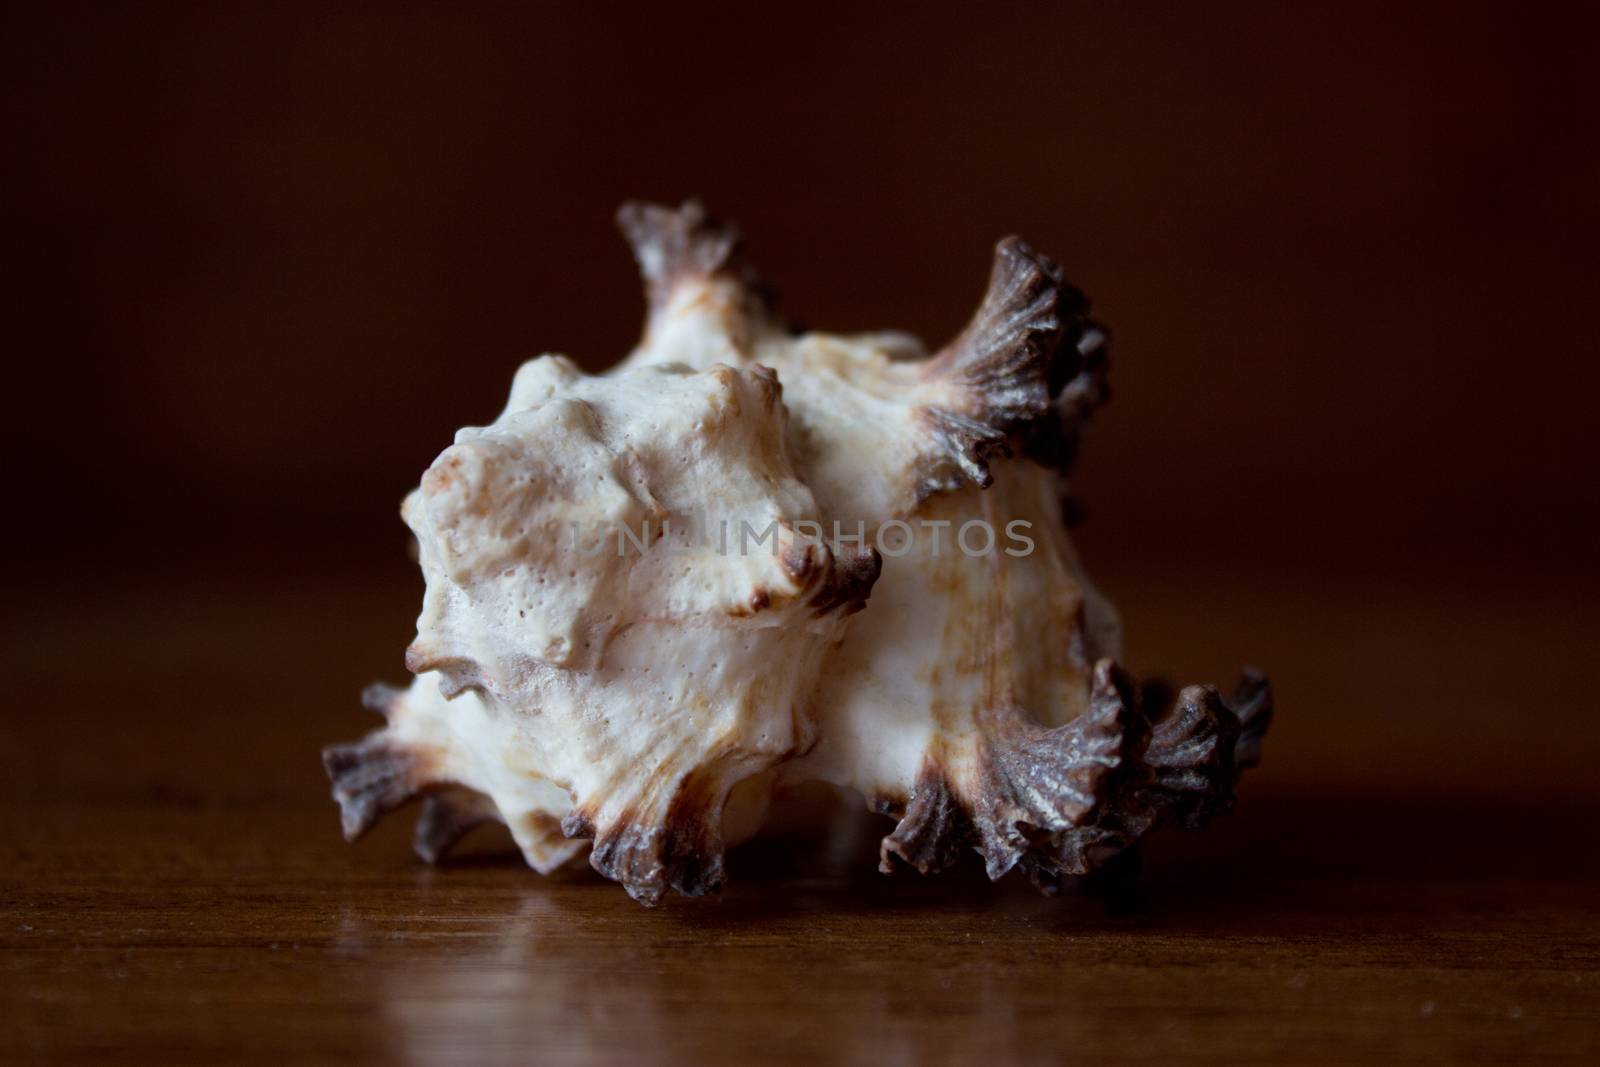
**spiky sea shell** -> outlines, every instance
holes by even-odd
[[[1136,688],[1116,663],[1121,635],[1115,613],[1084,576],[1063,522],[1067,472],[1086,418],[1105,399],[1105,333],[1057,267],[1015,237],[999,243],[986,296],[964,332],[932,356],[905,334],[842,336],[788,330],[739,254],[735,234],[691,203],[678,210],[627,204],[618,217],[645,274],[650,306],[645,338],[607,374],[588,376],[562,356],[541,356],[518,369],[505,411],[487,427],[462,429],[402,505],[428,584],[404,691],[375,685],[366,699],[389,723],[360,742],[323,752],[348,839],[361,835],[387,810],[424,796],[415,848],[430,863],[475,824],[504,821],[531,867],[548,872],[588,847],[592,866],[650,905],[668,888],[696,896],[721,886],[724,849],[755,831],[774,792],[816,779],[855,791],[898,823],[881,844],[882,867],[935,871],[974,847],[993,879],[1020,865],[1043,889],[1096,868],[1160,822],[1191,828],[1231,806],[1237,773],[1255,762],[1271,710],[1266,680],[1251,671],[1228,702],[1209,686],[1184,689],[1167,712],[1147,717]]]

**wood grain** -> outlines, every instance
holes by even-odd
[[[500,830],[478,831],[461,857],[431,870],[409,856],[406,820],[390,821],[355,847],[343,844],[316,765],[316,744],[362,728],[354,692],[403,646],[410,589],[129,588],[106,595],[93,616],[28,601],[30,625],[9,635],[30,715],[8,714],[1,739],[7,774],[0,824],[0,1062],[91,1060],[686,1062],[1387,1061],[1594,1061],[1600,1029],[1600,863],[1585,842],[1597,811],[1582,717],[1537,703],[1546,688],[1581,679],[1581,660],[1531,681],[1509,668],[1528,646],[1588,641],[1580,615],[1557,609],[1513,639],[1489,612],[1452,611],[1447,589],[1410,598],[1389,587],[1382,619],[1371,618],[1372,590],[1269,583],[1245,602],[1208,589],[1126,577],[1115,580],[1149,655],[1183,662],[1256,642],[1278,673],[1282,712],[1261,774],[1245,780],[1240,810],[1205,833],[1155,838],[1139,879],[1104,891],[1045,900],[1017,879],[991,886],[974,864],[935,880],[877,875],[873,853],[885,821],[817,794],[797,799],[771,837],[733,853],[725,896],[643,909],[583,867],[543,879],[522,866]],[[1403,653],[1373,658],[1374,626],[1411,634]],[[1205,633],[1181,625],[1192,603],[1221,605]],[[810,830],[799,816],[833,810],[837,832]],[[1270,629],[1246,623],[1255,609],[1292,622]],[[1368,704],[1345,707],[1345,688],[1366,685]],[[1472,682],[1487,710],[1455,699]],[[1319,613],[1289,610],[1312,597]]]

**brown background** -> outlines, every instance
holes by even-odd
[[[397,677],[419,590],[395,507],[456,426],[492,418],[521,359],[558,350],[597,370],[626,352],[642,322],[640,287],[610,217],[622,199],[699,197],[740,224],[791,318],[829,330],[907,328],[935,341],[954,333],[977,301],[994,239],[1016,231],[1062,262],[1114,331],[1113,402],[1094,423],[1077,484],[1092,516],[1077,536],[1091,567],[1126,613],[1134,667],[1224,682],[1245,658],[1274,673],[1283,713],[1236,820],[1183,848],[1209,856],[1219,895],[1285,868],[1320,884],[1356,872],[1379,887],[1303,897],[1314,929],[1353,897],[1398,939],[1394,967],[1422,959],[1430,878],[1480,886],[1454,931],[1595,881],[1583,840],[1596,807],[1594,550],[1600,523],[1591,414],[1600,382],[1591,314],[1600,165],[1594,138],[1600,53],[1593,10],[1577,5],[923,5],[885,11],[491,6],[7,7],[1,40],[6,160],[0,179],[7,365],[5,675],[0,761],[13,852],[5,904],[18,913],[10,956],[10,1048],[200,1047],[229,1052],[272,968],[241,963],[228,1016],[187,1013],[189,985],[114,931],[138,899],[94,895],[140,877],[225,886],[268,856],[338,897],[346,947],[366,896],[412,878],[399,829],[340,852],[314,749],[370,726],[353,696],[371,676]],[[1330,999],[1279,990],[1284,1020],[1373,997],[1370,1051],[1397,1053],[1404,1027],[1380,1005],[1470,1004],[1478,1027],[1423,1052],[1593,1048],[1596,914],[1563,902],[1560,921],[1520,917],[1517,959],[1492,955],[1470,997],[1356,982]],[[492,887],[474,905],[491,941],[521,936],[495,891],[558,910],[533,876],[503,861],[456,876]],[[60,963],[77,943],[175,998],[73,1029],[118,988],[91,966]],[[1497,992],[1548,965],[1539,937],[1591,983],[1532,988],[1514,1017]],[[293,1051],[361,1048],[359,1016],[334,1015]],[[1305,1052],[1306,1048],[1232,1026],[1172,1039],[1171,1055],[1227,1038]],[[1019,994],[1001,982],[980,1021],[1002,1028]],[[296,914],[323,914],[330,898],[299,882]],[[854,882],[814,903],[820,914],[850,911]],[[356,951],[378,973],[426,964]],[[221,841],[178,876],[182,844]],[[1155,954],[1147,978],[1158,991],[1176,963]],[[900,1018],[890,1006],[859,1029],[881,1035]],[[552,971],[605,957],[579,944]],[[394,914],[449,907],[399,895]],[[142,911],[138,928],[189,944]]]

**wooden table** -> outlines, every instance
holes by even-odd
[[[1138,666],[1169,663],[1181,679],[1220,675],[1242,651],[1274,669],[1282,709],[1263,769],[1245,783],[1239,811],[1202,834],[1153,840],[1141,879],[1108,892],[1047,899],[1010,880],[991,886],[972,865],[934,880],[877,875],[872,857],[883,820],[818,796],[796,800],[772,837],[734,852],[725,896],[643,909],[583,867],[543,879],[522,866],[499,831],[482,831],[460,858],[431,870],[410,858],[404,818],[351,848],[340,841],[315,749],[369,727],[353,693],[396,659],[408,636],[415,586],[125,583],[80,599],[19,593],[5,635],[12,692],[0,737],[7,803],[0,815],[0,1062],[91,1058],[583,1062],[1184,1060],[1307,1061],[1426,1059],[1595,1062],[1600,1053],[1600,862],[1592,846],[1597,791],[1587,683],[1598,629],[1577,593],[1510,582],[1491,588],[1226,573],[1209,582],[1132,574],[1107,579],[1126,607]],[[808,830],[799,815],[833,810],[834,831]]]

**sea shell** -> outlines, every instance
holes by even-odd
[[[541,356],[518,369],[505,410],[487,427],[462,429],[402,505],[428,583],[404,691],[375,685],[365,699],[388,726],[323,754],[350,840],[408,799],[424,797],[415,848],[430,863],[475,824],[504,821],[530,866],[547,873],[589,847],[591,866],[649,905],[670,888],[693,897],[722,885],[724,849],[756,831],[775,792],[815,779],[853,791],[897,823],[881,843],[881,867],[935,871],[973,847],[994,879],[1019,866],[1046,891],[1105,862],[1159,823],[1191,828],[1230,808],[1237,774],[1256,761],[1272,707],[1266,679],[1250,671],[1231,700],[1197,685],[1147,716],[1137,688],[1119,667],[1119,620],[1085,576],[1067,536],[1065,476],[1087,417],[1105,399],[1106,334],[1055,265],[1015,237],[999,242],[987,293],[967,328],[933,355],[902,333],[843,336],[787,329],[739,252],[735,234],[691,202],[679,209],[627,204],[619,214],[648,284],[649,316],[643,341],[609,373],[588,376],[562,356]]]

